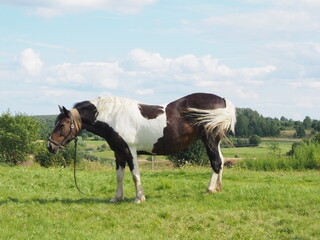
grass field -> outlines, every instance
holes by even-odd
[[[267,155],[269,150],[267,145],[274,141],[278,141],[280,149],[282,154],[287,153],[291,148],[291,144],[299,140],[295,139],[283,138],[274,139],[270,138],[266,138],[262,140],[262,143],[257,147],[252,147],[230,148],[222,148],[222,151],[225,158],[259,158]],[[103,151],[97,151],[97,148],[107,143],[104,141],[95,141],[89,140],[85,141],[86,145],[86,149],[92,149],[92,153],[93,155],[103,159],[112,160],[113,162],[114,157],[114,153],[108,148]],[[160,156],[160,158],[166,158],[166,156]],[[147,158],[147,156],[143,156],[140,158]]]
[[[223,155],[228,158],[233,158],[237,156],[237,157],[242,158],[259,158],[265,156],[269,151],[268,146],[271,142],[275,141],[278,143],[282,154],[286,154],[291,148],[292,144],[298,140],[289,139],[283,138],[284,139],[279,139],[265,138],[258,147],[251,147],[231,148],[222,148]]]
[[[78,171],[78,183],[86,195],[81,195],[75,190],[71,168],[64,169],[52,168],[48,169],[37,167],[0,167],[0,239],[147,239],[301,239],[320,239],[320,182],[319,171],[290,172],[260,172],[232,169],[225,169],[223,191],[214,195],[204,194],[209,179],[210,169],[197,167],[159,171],[142,170],[142,181],[146,193],[147,201],[140,205],[133,204],[134,196],[134,188],[129,171],[126,175],[125,185],[126,201],[111,205],[108,200],[114,195],[115,183],[115,171],[111,168],[92,165]]]

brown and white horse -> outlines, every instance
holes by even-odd
[[[105,139],[115,154],[117,178],[117,188],[115,196],[110,202],[116,202],[124,199],[123,187],[124,171],[126,164],[130,167],[136,190],[136,196],[135,203],[144,202],[145,196],[141,183],[137,155],[142,154],[167,155],[184,149],[197,139],[201,139],[205,145],[212,169],[212,174],[207,190],[210,194],[221,190],[223,164],[224,160],[220,150],[220,142],[228,130],[234,131],[235,121],[236,123],[235,109],[231,102],[213,94],[196,93],[183,97],[164,106],[152,105],[146,105],[130,99],[108,96],[78,103],[69,111],[64,107],[60,108],[60,114],[57,118],[55,127],[49,139],[47,147],[50,152],[57,153],[59,149],[65,146],[79,134],[81,130],[85,129]]]

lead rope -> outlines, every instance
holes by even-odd
[[[77,154],[77,147],[78,139],[76,136],[75,140],[74,159],[74,179],[75,185],[77,189],[81,194],[86,194],[82,192],[78,186],[77,181],[76,174],[76,170]]]

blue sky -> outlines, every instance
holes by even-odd
[[[164,104],[193,92],[211,92],[229,99],[238,107],[249,107],[268,117],[284,117],[303,120],[305,116],[320,120],[320,14],[320,0],[232,0],[228,1],[200,0],[54,0],[0,0],[0,113],[10,109],[12,113],[19,112],[33,115],[58,113],[57,104],[70,108],[75,102],[91,99],[101,95],[113,95],[131,98],[150,104]]]

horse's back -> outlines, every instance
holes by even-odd
[[[194,108],[206,110],[210,109],[211,110],[219,108],[225,108],[226,106],[224,98],[222,98],[214,94],[206,93],[194,93],[189,95],[188,95],[177,100],[171,103],[172,104],[177,105],[177,107],[179,111],[183,111],[187,108]]]

